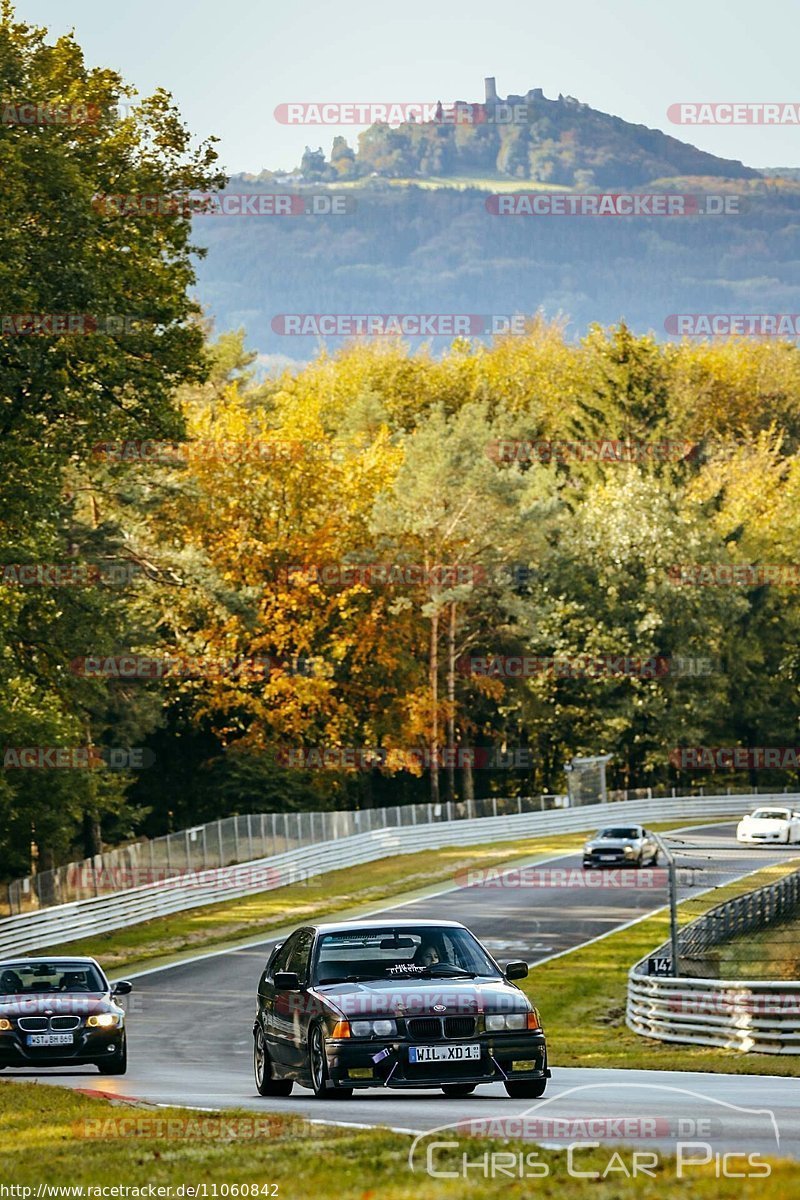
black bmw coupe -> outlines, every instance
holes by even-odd
[[[273,950],[260,979],[253,1034],[256,1087],[262,1096],[290,1095],[295,1082],[312,1089],[317,1097],[351,1097],[355,1088],[440,1089],[449,1096],[469,1096],[477,1085],[502,1082],[510,1097],[542,1097],[549,1075],[545,1038],[538,1012],[512,981],[528,975],[528,965],[520,960],[507,963],[503,971],[469,930],[456,922],[389,921],[306,926],[298,929]]]

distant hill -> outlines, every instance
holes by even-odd
[[[486,99],[479,105],[458,101],[447,109],[437,106],[438,119],[394,125],[374,124],[359,135],[357,148],[353,150],[341,136],[335,139],[329,159],[321,149],[307,149],[298,172],[307,182],[331,182],[376,176],[384,178],[469,177],[518,179],[570,187],[640,186],[659,177],[685,175],[737,179],[757,179],[760,173],[736,160],[719,158],[660,131],[628,122],[566,96],[548,100],[540,89],[531,89],[524,95],[497,96],[493,79],[486,79]]]
[[[230,193],[290,192],[293,216],[223,216],[195,221],[195,238],[210,251],[198,267],[198,296],[220,329],[245,327],[250,345],[278,363],[314,357],[322,339],[309,334],[288,336],[282,314],[529,314],[564,315],[574,336],[593,322],[612,324],[624,316],[634,329],[668,337],[667,317],[683,313],[800,312],[800,183],[793,170],[760,172],[734,161],[717,158],[667,135],[597,111],[566,96],[551,102],[537,90],[499,100],[489,79],[486,104],[472,124],[410,123],[396,128],[374,125],[362,134],[357,154],[337,138],[330,160],[319,151],[307,151],[300,172],[244,174],[230,180]],[[527,188],[733,194],[737,202],[734,212],[681,218],[651,216],[497,216],[487,192]],[[511,125],[489,120],[492,105],[521,105],[531,120]],[[327,336],[324,341],[334,349],[342,338]],[[448,341],[435,337],[434,353]],[[327,202],[341,207],[324,216]]]
[[[685,178],[659,181],[647,191],[734,193],[741,198],[736,215],[678,217],[522,216],[507,218],[490,214],[486,189],[406,186],[376,179],[337,188],[292,186],[285,191],[302,195],[327,193],[350,201],[348,212],[329,216],[195,218],[194,238],[210,252],[198,265],[198,296],[220,329],[245,327],[249,345],[263,353],[307,361],[319,350],[319,337],[285,335],[277,319],[282,314],[468,313],[479,314],[562,314],[570,320],[569,335],[582,334],[590,322],[614,323],[624,316],[637,332],[651,329],[666,339],[665,319],[673,313],[800,313],[800,183],[783,180],[730,182]],[[254,183],[241,177],[230,182],[230,192],[276,192],[276,184]],[[447,344],[447,338],[435,337],[434,352]],[[341,343],[335,336],[324,338],[331,348]]]

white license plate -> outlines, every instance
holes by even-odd
[[[28,1046],[43,1046],[72,1045],[74,1040],[74,1035],[71,1033],[52,1033],[48,1034],[31,1034],[27,1036],[27,1042]]]
[[[439,1062],[456,1062],[468,1060],[479,1060],[481,1056],[481,1049],[479,1044],[457,1044],[459,1045],[413,1046],[409,1047],[409,1062],[414,1063]]]

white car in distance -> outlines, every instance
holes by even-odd
[[[800,814],[789,808],[775,807],[757,808],[753,813],[744,816],[737,826],[737,842],[747,844],[755,844],[772,843],[787,844],[800,842]]]

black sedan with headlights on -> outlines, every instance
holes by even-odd
[[[659,846],[655,838],[641,825],[607,827],[600,830],[585,843],[583,851],[583,868],[609,865],[642,867],[646,865],[654,865],[658,862]]]
[[[94,959],[70,957],[8,959],[0,962],[0,1070],[8,1067],[27,1068],[96,1064],[102,1074],[123,1075],[128,1067],[124,1010],[112,999],[132,992],[132,983],[123,980],[111,985]]]
[[[543,1095],[549,1075],[545,1038],[538,1012],[512,980],[526,977],[529,965],[521,961],[508,962],[502,970],[469,930],[458,923],[393,920],[307,926],[297,929],[273,951],[260,978],[253,1034],[256,1087],[262,1096],[289,1095],[295,1082],[314,1091],[316,1097],[351,1097],[355,1088],[440,1089],[449,1096],[468,1096],[480,1084],[502,1082],[510,1097],[535,1098]]]

